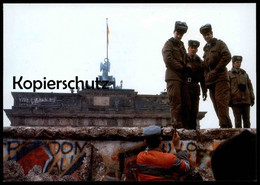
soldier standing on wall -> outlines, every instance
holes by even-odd
[[[212,28],[210,24],[206,24],[200,28],[200,32],[203,36],[207,44],[203,47],[204,53],[203,57],[205,64],[204,72],[205,76],[205,82],[209,91],[212,102],[216,113],[219,120],[219,124],[221,128],[232,128],[232,124],[229,115],[229,108],[230,88],[229,79],[227,70],[226,65],[230,62],[231,58],[231,54],[226,44],[222,41],[213,37]]]
[[[250,128],[250,105],[253,106],[255,98],[251,81],[248,75],[245,70],[241,69],[242,56],[233,56],[232,59],[233,68],[228,72],[230,80],[230,94],[231,92],[230,104],[231,108],[232,108],[235,119],[235,128],[242,128],[241,121],[241,117],[242,115],[244,128]]]
[[[182,41],[181,40],[183,36],[187,31],[188,27],[185,22],[177,21],[175,23],[175,28],[173,33],[174,37],[170,38],[164,45],[162,49],[162,53],[164,62],[166,66],[165,80],[167,84],[167,92],[170,106],[171,122],[177,128],[183,128],[182,119],[182,103],[183,105],[182,98],[183,94],[182,93],[182,88],[185,78],[184,73],[187,69],[186,64],[186,59],[187,57],[186,50]]]
[[[184,98],[184,102],[186,99],[186,103],[184,103],[185,111],[182,118],[186,118],[184,124],[184,128],[191,129],[196,129],[196,120],[199,108],[199,106],[200,86],[201,86],[203,97],[203,101],[205,101],[207,97],[207,89],[205,84],[203,62],[200,57],[196,54],[200,45],[200,42],[195,40],[189,40],[188,43],[188,61],[187,66],[190,66],[192,70],[190,73],[186,73],[186,81],[185,85],[186,89]]]

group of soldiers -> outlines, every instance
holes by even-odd
[[[188,29],[186,22],[176,21],[173,33],[173,37],[166,41],[162,49],[163,60],[166,66],[165,80],[167,85],[167,92],[170,106],[171,122],[174,126],[176,128],[196,129],[196,118],[199,110],[200,88],[201,86],[203,99],[205,101],[207,97],[207,90],[209,90],[209,94],[219,121],[220,128],[232,128],[232,124],[229,115],[229,106],[232,108],[235,119],[235,128],[241,128],[241,117],[243,120],[243,124],[244,128],[250,128],[250,106],[253,106],[255,98],[251,81],[245,70],[241,69],[242,56],[235,55],[232,57],[227,45],[223,41],[213,37],[213,33],[211,24],[207,24],[200,27],[200,32],[207,43],[206,44],[203,49],[204,51],[203,60],[196,54],[200,45],[200,42],[196,40],[188,40],[188,54],[186,51],[184,44],[181,40]],[[229,72],[226,67],[231,60],[231,58],[233,66]]]
[[[196,119],[199,107],[200,91],[201,87],[204,102],[207,97],[207,90],[209,90],[209,94],[219,121],[220,128],[232,128],[232,124],[229,115],[229,105],[232,109],[235,116],[235,128],[241,128],[241,117],[243,118],[244,128],[250,128],[250,105],[253,106],[255,97],[253,91],[252,84],[245,70],[241,69],[242,56],[232,56],[233,67],[229,72],[226,67],[231,59],[231,54],[226,44],[222,41],[213,37],[212,28],[210,24],[203,25],[199,30],[207,43],[203,49],[204,51],[203,60],[196,54],[200,45],[199,41],[193,40],[188,40],[188,54],[181,39],[187,31],[188,27],[185,22],[175,21],[174,37],[170,38],[165,44],[162,50],[163,59],[166,66],[165,80],[167,85],[167,92],[169,100],[172,125],[176,128],[196,129]],[[187,152],[181,149],[179,133],[177,131],[173,131],[172,146],[176,153],[167,153],[162,150],[162,129],[158,126],[150,126],[145,128],[143,132],[145,145],[147,146],[146,150],[139,153],[136,160],[139,181],[160,181],[183,180],[203,180],[200,175],[196,176],[191,174],[192,169],[189,161]],[[254,170],[247,172],[249,168],[254,168],[255,161],[249,152],[254,153],[253,140],[254,135],[248,131],[226,143],[222,144],[220,148],[217,152],[213,154],[214,158],[212,162],[216,180],[228,180],[232,179],[237,180],[244,180],[255,179],[255,175]],[[240,144],[243,140],[248,147],[245,153],[234,159],[234,153],[231,155],[226,155],[225,146],[232,144],[236,148],[236,144]],[[249,158],[251,157],[253,161],[247,162],[242,166],[237,160],[249,153]],[[229,170],[223,170],[223,165],[231,162],[230,168],[224,167]],[[226,160],[221,162],[224,155]],[[233,175],[228,172],[234,170]]]

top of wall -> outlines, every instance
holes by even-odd
[[[32,139],[47,139],[53,140],[57,139],[80,140],[132,140],[139,141],[143,140],[143,134],[142,136],[143,128],[141,127],[75,127],[14,127],[4,127],[3,132],[3,138],[9,138]],[[234,129],[227,128],[223,129],[202,129],[197,131],[195,130],[177,129],[180,136],[181,140],[193,140],[204,141],[221,140],[229,138],[240,133],[246,129]],[[172,127],[163,127],[163,132],[162,137],[165,139],[171,139],[172,135]],[[247,129],[252,132],[256,133],[256,129]]]

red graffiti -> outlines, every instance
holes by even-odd
[[[28,153],[19,160],[18,163],[23,167],[25,175],[28,174],[29,170],[33,168],[33,166],[38,165],[40,165],[42,168],[43,169],[45,163],[49,158],[49,157],[46,152],[44,146],[41,146],[37,148]]]

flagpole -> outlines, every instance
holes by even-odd
[[[106,57],[108,60],[108,18],[106,18],[106,23],[107,37],[107,57]]]

